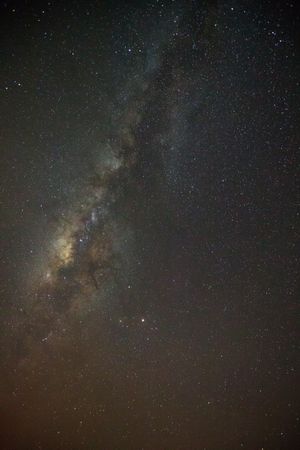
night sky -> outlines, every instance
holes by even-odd
[[[297,169],[296,152],[299,147],[299,16],[295,1],[196,1],[192,0],[98,1],[8,1],[0,1],[0,79],[1,211],[0,450],[8,450],[286,450],[300,449],[299,364],[299,313],[297,291],[299,256],[297,249]]]

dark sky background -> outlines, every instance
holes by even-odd
[[[131,450],[297,450],[299,443],[299,313],[297,293],[299,258],[297,251],[297,170],[296,151],[299,145],[299,18],[295,1],[153,1],[0,1],[1,233],[0,450],[70,449]]]

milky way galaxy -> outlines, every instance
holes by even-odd
[[[293,450],[299,447],[299,418],[297,294],[298,266],[296,217],[298,122],[297,32],[300,20],[294,3],[279,1],[115,1],[12,1],[0,2],[1,69],[0,73],[1,153],[1,215],[0,450],[236,450]]]

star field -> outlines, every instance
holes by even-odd
[[[0,1],[1,69],[0,73],[1,157],[1,281],[0,448],[8,450],[42,449],[157,450],[293,450],[299,447],[299,333],[297,285],[299,279],[297,177],[299,100],[298,43],[299,14],[295,2],[197,1],[29,1]]]

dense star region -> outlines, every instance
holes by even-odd
[[[0,450],[239,450],[294,450],[300,446],[299,372],[299,310],[296,290],[299,273],[299,257],[297,251],[297,149],[299,145],[299,51],[298,47],[299,14],[295,2],[226,0],[64,1],[0,1],[1,229]]]

